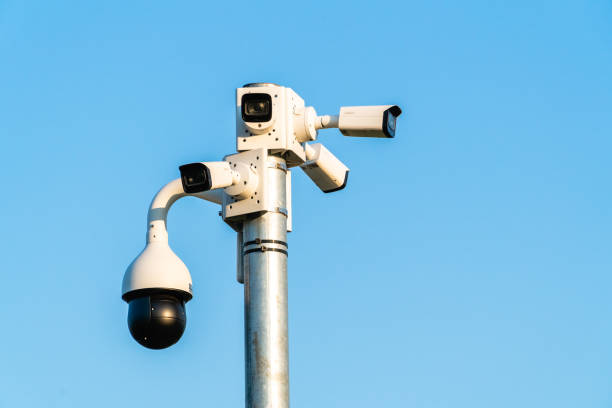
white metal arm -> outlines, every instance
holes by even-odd
[[[220,189],[191,194],[185,194],[180,177],[165,185],[156,195],[150,205],[147,218],[147,244],[154,242],[168,242],[167,225],[167,215],[170,208],[178,199],[187,196],[192,196],[196,197],[219,204],[222,204],[222,190]]]
[[[339,124],[339,115],[326,115],[322,116],[317,116],[315,122],[315,129],[320,130],[318,129],[333,128],[338,128]]]

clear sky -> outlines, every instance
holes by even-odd
[[[216,160],[234,151],[234,89],[248,82],[274,82],[291,87],[321,114],[335,114],[342,105],[399,104],[404,111],[394,140],[345,138],[337,131],[320,132],[320,140],[352,169],[346,190],[324,195],[299,169],[293,173],[294,230],[290,235],[289,281],[291,397],[292,407],[499,407],[612,407],[612,23],[612,4],[608,1],[256,2],[34,1],[0,0],[0,180],[2,188],[0,375],[0,407],[241,407],[244,401],[242,287],[235,279],[235,234],[219,219],[215,206],[193,198],[177,202],[169,217],[170,245],[192,271],[195,297],[187,306],[188,327],[180,343],[162,352],[144,349],[131,339],[126,325],[127,305],[119,298],[123,270],[144,246],[147,206],[159,187],[178,176],[178,164]]]

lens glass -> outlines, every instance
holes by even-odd
[[[201,183],[204,181],[204,177],[203,172],[198,172],[200,173],[187,175],[186,178],[187,184],[191,186],[192,185]]]
[[[242,96],[242,119],[246,122],[266,122],[271,120],[272,116],[272,99],[269,94],[259,93],[253,93],[251,94],[246,94]]]
[[[393,114],[389,113],[388,122],[388,127],[390,131],[390,133],[394,134],[396,126],[396,118]]]
[[[245,111],[247,115],[252,116],[264,116],[268,114],[270,107],[268,101],[255,101],[251,102],[248,102],[245,107]]]

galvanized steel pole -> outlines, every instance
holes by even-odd
[[[245,364],[246,408],[289,408],[288,323],[287,280],[287,263],[288,251],[287,240],[286,165],[282,158],[269,155],[267,166],[269,184],[266,189],[275,204],[276,211],[267,212],[243,223],[242,240],[242,253],[237,255],[243,257],[245,309]]]

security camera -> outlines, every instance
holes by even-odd
[[[183,188],[186,193],[197,193],[205,191],[228,187],[240,181],[240,174],[232,169],[228,162],[222,161],[220,162],[203,162],[186,164],[179,167]]]
[[[402,112],[398,106],[394,105],[384,105],[380,106],[361,106],[341,107],[339,116],[318,116],[315,125],[316,129],[331,128],[338,128],[344,136],[364,137],[391,138],[395,137],[396,125],[396,119]]]
[[[178,341],[184,332],[186,324],[185,304],[192,298],[192,283],[190,273],[185,265],[169,246],[166,223],[169,209],[178,199],[187,196],[197,197],[221,205],[229,195],[234,201],[252,195],[259,184],[259,177],[252,164],[255,157],[265,158],[265,152],[256,151],[241,155],[228,156],[227,160],[216,162],[201,162],[184,165],[179,168],[181,177],[167,184],[156,195],[150,205],[147,218],[147,235],[145,248],[128,267],[124,275],[122,287],[122,299],[128,303],[128,324],[130,332],[135,340],[143,346],[153,349],[161,349],[169,347]]]
[[[349,169],[327,149],[321,144],[316,144],[306,145],[306,153],[309,160],[300,166],[300,167],[323,192],[329,193],[341,190],[346,186],[348,179]]]
[[[166,242],[161,241],[148,242],[144,250],[129,266],[124,276],[122,288],[122,299],[129,304],[128,317],[128,324],[131,335],[139,344],[152,349],[161,349],[169,347],[178,341],[185,330],[186,320],[185,303],[192,298],[192,284],[190,275],[186,266],[172,251]]]
[[[192,298],[192,281],[189,271],[185,265],[169,246],[166,223],[168,211],[175,201],[188,195],[184,190],[181,179],[176,179],[165,186],[157,193],[150,205],[147,218],[147,232],[145,249],[131,262],[124,275],[122,286],[122,299],[128,303],[128,327],[133,338],[143,346],[153,349],[161,349],[171,346],[179,340],[185,330],[186,322],[185,304]],[[189,195],[219,204],[222,199],[215,190]],[[214,179],[218,171],[214,170],[217,166],[207,164]]]
[[[270,83],[251,83],[237,89],[236,98],[236,139],[238,152],[264,148],[275,154],[283,156],[287,161],[288,168],[299,165],[307,161],[302,143],[315,140],[317,133],[315,128],[316,112],[313,107],[306,107],[304,101],[296,92],[289,88]]]

